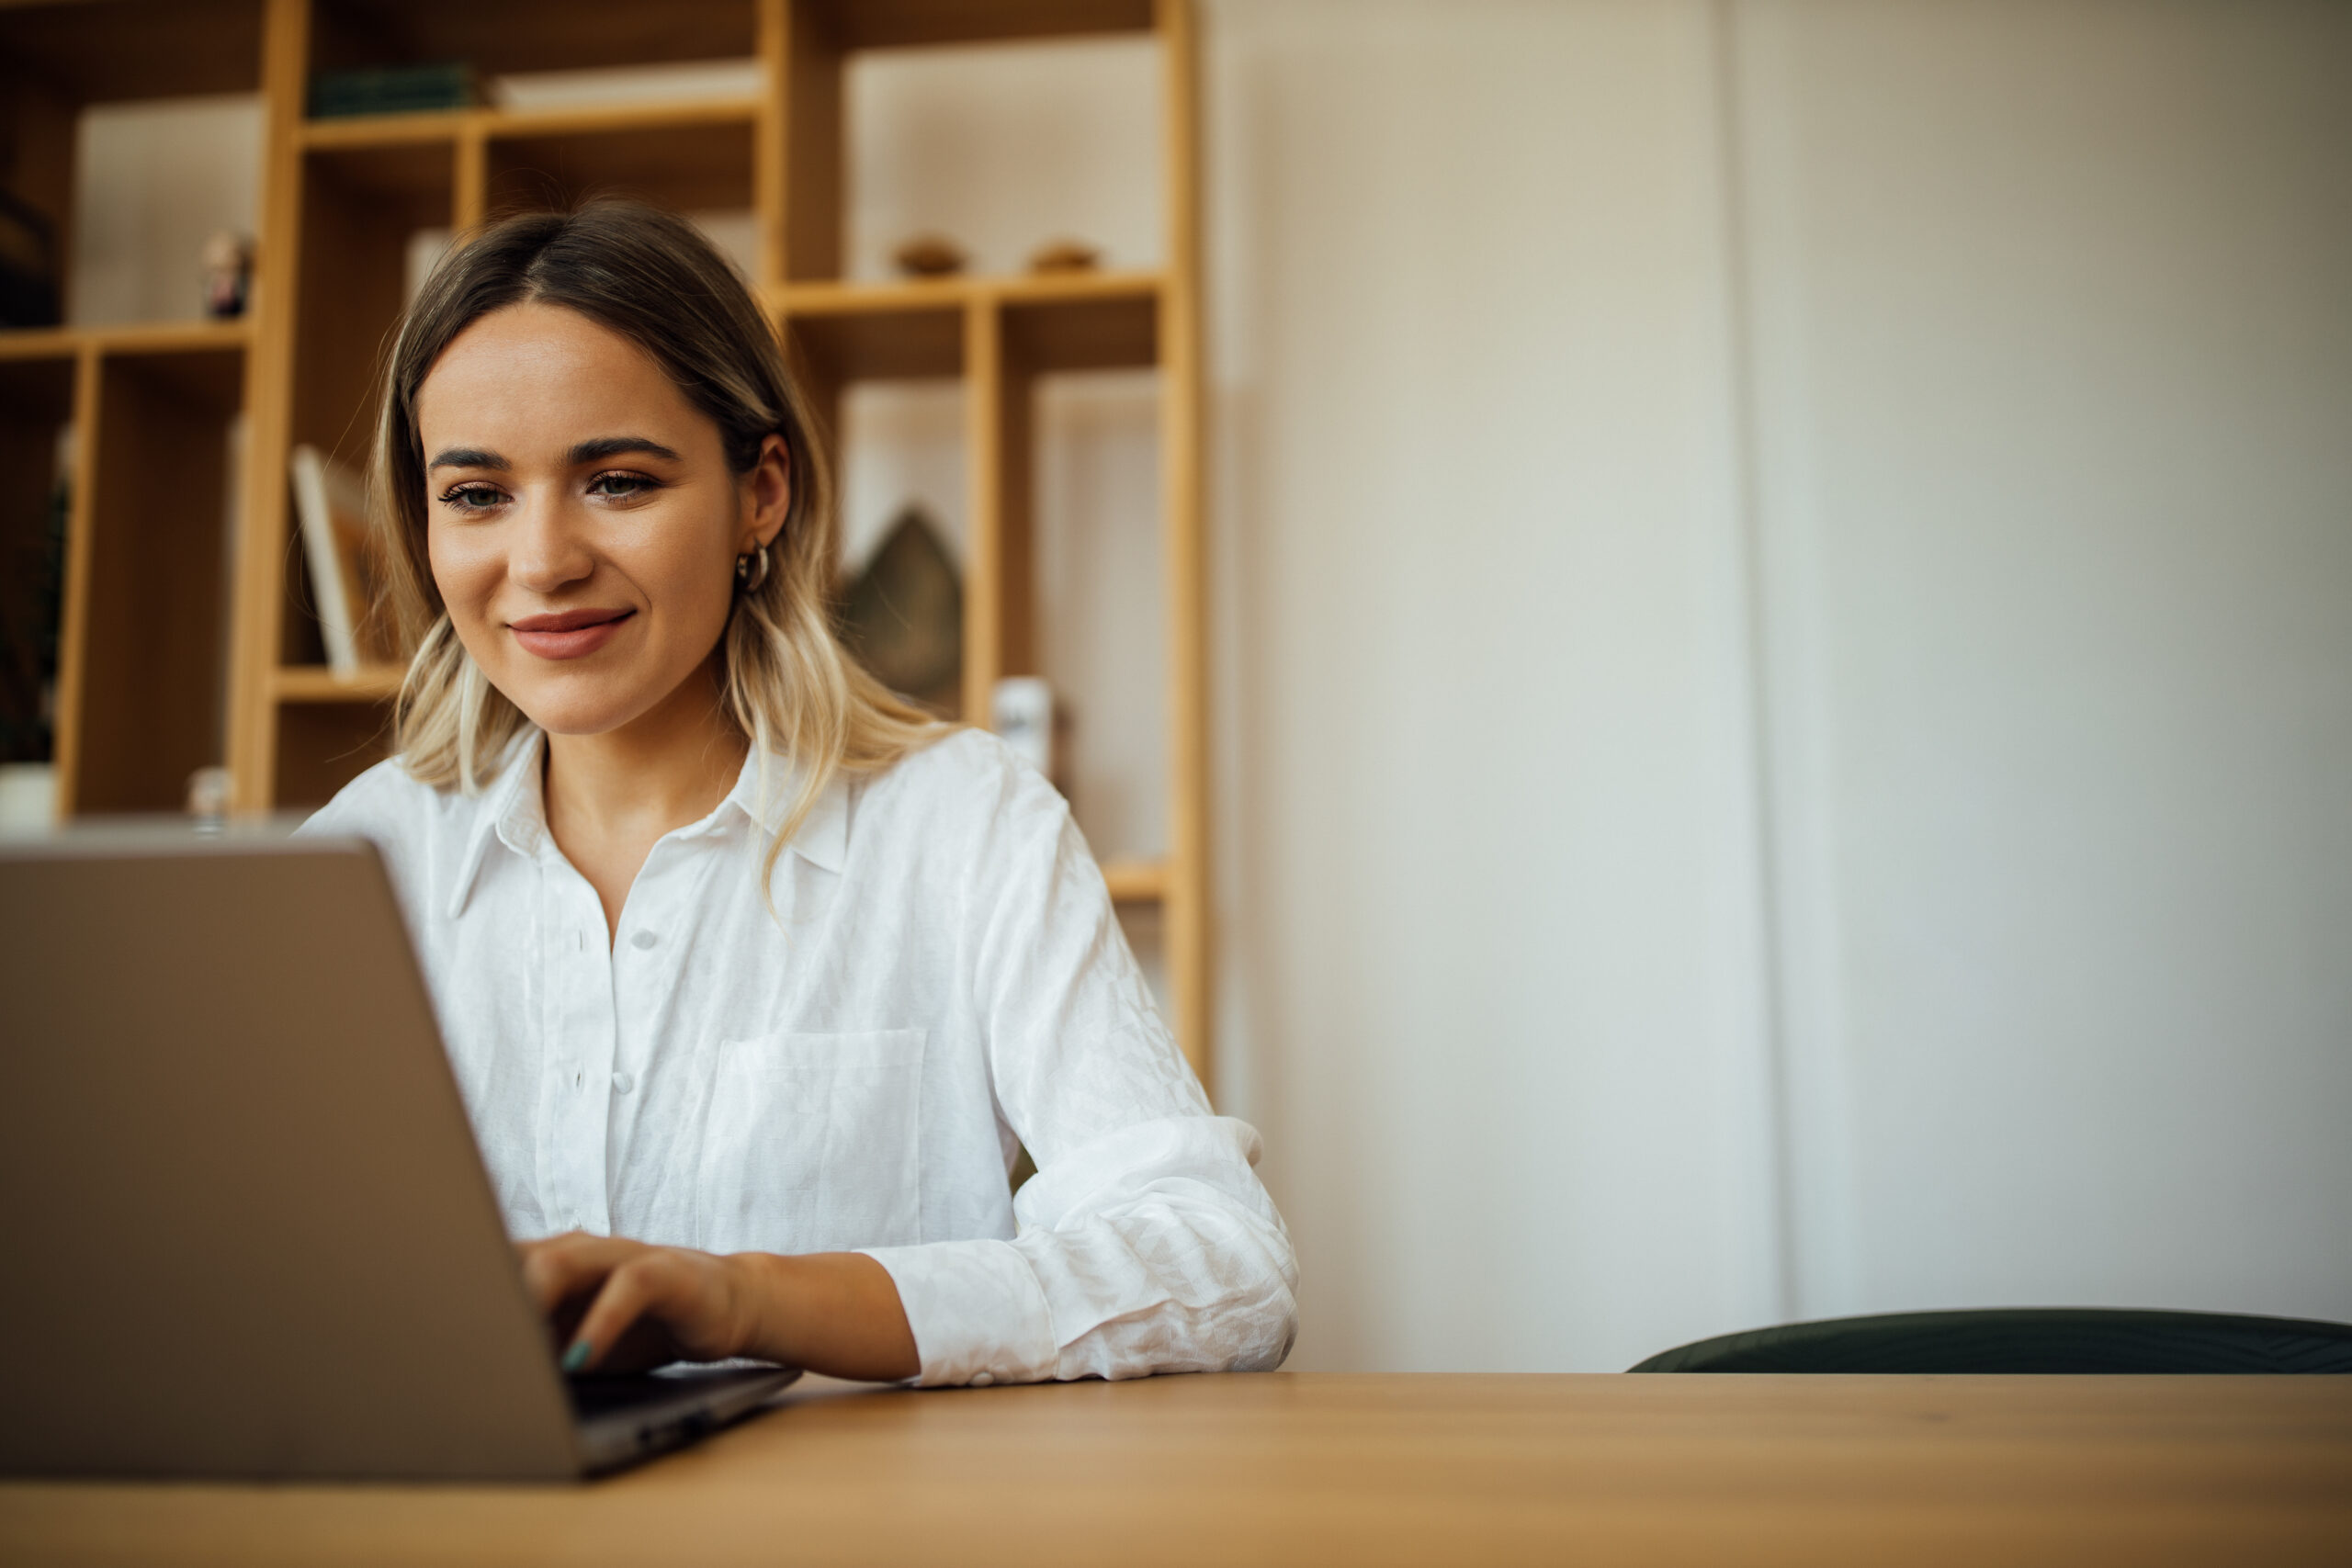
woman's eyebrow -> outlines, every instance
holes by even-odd
[[[571,448],[568,457],[571,465],[578,466],[625,454],[641,454],[673,461],[680,461],[679,454],[667,446],[642,436],[623,435],[592,439],[579,443]]]
[[[448,467],[485,468],[505,471],[510,466],[502,456],[487,450],[469,448],[449,448],[435,456],[428,465],[428,471]]]

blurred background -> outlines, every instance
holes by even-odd
[[[1603,1371],[1694,1337],[1805,1315],[2007,1303],[2169,1306],[2352,1319],[2352,16],[2334,0],[1200,0],[1188,14],[1196,60],[1198,254],[1170,234],[1167,29],[867,51],[842,67],[838,254],[814,271],[776,265],[752,176],[673,194],[823,347],[845,289],[911,288],[910,242],[947,242],[956,278],[1019,277],[1056,242],[1092,253],[1080,273],[1198,297],[1202,619],[1170,626],[1171,340],[1138,366],[1083,353],[1034,378],[1026,496],[1035,670],[1049,677],[1055,768],[1099,852],[1150,886],[1190,786],[1170,660],[1200,664],[1207,1042],[1218,1108],[1254,1122],[1304,1269],[1299,1370]],[[21,547],[104,397],[50,373],[118,326],[200,315],[213,238],[263,228],[268,117],[252,87],[77,104],[62,329],[1,343],[0,392],[38,479],[8,490]],[[912,352],[830,393],[844,480],[844,581],[875,571],[910,514],[953,573],[974,570],[974,397],[956,363]],[[504,73],[465,101],[526,116],[758,95],[757,59]],[[217,402],[219,592],[234,598],[256,524],[254,391]],[[267,674],[279,746],[331,735],[347,775],[373,721],[318,720],[324,676]],[[277,666],[330,658],[292,543]],[[448,240],[449,196],[400,218],[399,288],[412,288]],[[222,611],[210,758],[234,762],[238,610]],[[0,7],[17,78],[69,71],[28,7]],[[1161,983],[1179,894],[1121,906]],[[334,450],[351,402],[303,408],[288,428]],[[26,743],[7,788],[45,801],[47,752]],[[247,262],[266,355],[270,240]],[[334,783],[279,764],[278,807]],[[491,168],[528,186],[527,151]]]

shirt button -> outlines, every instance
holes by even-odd
[[[575,1071],[574,1083],[575,1089],[584,1086],[584,1073]]]
[[[656,945],[658,940],[654,932],[649,930],[639,929],[631,938],[632,945],[641,951],[650,949]]]
[[[994,1379],[991,1373],[985,1371],[979,1371],[969,1380],[970,1387],[984,1388],[992,1385]]]
[[[613,1087],[616,1092],[626,1095],[632,1090],[635,1079],[627,1071],[614,1074],[612,1081]]]

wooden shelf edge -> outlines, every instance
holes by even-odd
[[[1159,293],[1165,276],[1159,268],[1119,271],[1026,274],[975,278],[979,295],[1012,305],[1078,302],[1109,299],[1149,298]]]
[[[223,321],[203,321],[113,324],[105,326],[0,329],[0,360],[71,358],[87,347],[102,354],[175,353],[245,348],[254,336],[249,318]]]
[[[1119,272],[974,276],[958,275],[942,278],[875,281],[831,281],[786,284],[765,290],[770,309],[789,315],[840,315],[958,310],[975,301],[1026,305],[1154,296],[1162,287],[1163,275],[1158,270]]]
[[[382,666],[365,669],[347,681],[324,666],[281,666],[274,671],[271,685],[273,698],[283,703],[386,702],[399,694],[405,671],[400,666]]]
[[[1165,897],[1169,876],[1169,863],[1163,859],[1122,859],[1102,862],[1101,869],[1114,903],[1125,904],[1157,902]]]
[[[77,355],[86,341],[86,333],[82,329],[54,328],[10,328],[0,331],[0,360],[70,359]]]
[[[296,130],[297,143],[306,149],[338,150],[411,145],[477,136],[494,141],[553,135],[617,133],[670,128],[739,123],[750,128],[762,114],[762,101],[753,96],[723,96],[547,109],[465,108],[303,120]]]
[[[1017,42],[1128,33],[1150,34],[1156,25],[1152,0],[996,0],[978,6],[965,0],[923,0],[876,6],[865,0],[831,0],[815,6],[837,46],[848,51]]]

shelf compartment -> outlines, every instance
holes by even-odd
[[[447,129],[435,127],[426,133],[393,139],[355,138],[348,141],[326,141],[308,151],[304,159],[306,212],[321,197],[360,206],[371,226],[395,226],[403,231],[447,223],[450,219],[458,142]]]
[[[83,431],[85,496],[77,498],[69,551],[66,624],[60,696],[62,805],[68,813],[175,810],[181,807],[189,773],[221,760],[224,686],[228,433],[243,394],[243,354],[239,347],[186,347],[154,352],[120,351],[95,356],[94,430]]]
[[[282,809],[309,809],[324,804],[345,784],[389,754],[391,710],[389,698],[374,701],[292,701],[280,704],[277,711],[277,748],[272,800]]]
[[[842,308],[792,312],[785,317],[784,331],[796,372],[808,381],[810,393],[821,400],[849,381],[950,378],[961,375],[964,364],[966,304],[957,291],[941,289],[928,295],[849,302]]]
[[[757,43],[754,0],[664,0],[658,5],[587,6],[565,0],[321,0],[313,11],[312,70],[469,61],[485,77],[507,73],[601,68],[619,62],[651,64],[740,58],[753,54]]]
[[[44,79],[80,104],[251,92],[260,87],[263,0],[106,0],[102,3],[0,7],[0,54],[17,72]]]
[[[71,418],[75,351],[56,355],[0,356],[0,418],[13,426],[22,421],[49,427],[51,432]],[[42,446],[38,466],[45,469],[49,465],[49,448]]]
[[[300,270],[297,288],[293,443],[310,443],[355,462],[367,447],[378,355],[404,305],[407,243],[420,230],[448,227],[453,221],[458,148],[452,141],[432,140],[400,144],[313,148],[302,159]]]
[[[769,41],[769,55],[783,88],[783,190],[781,276],[798,282],[841,276],[849,168],[847,78],[853,55],[862,51],[1120,33],[1156,33],[1163,0],[783,0],[783,28]]]
[[[363,469],[371,438],[379,361],[405,303],[408,250],[413,235],[453,225],[458,146],[446,138],[391,144],[329,145],[311,148],[301,155],[300,228],[295,290],[289,423],[281,453],[306,443]],[[290,538],[265,547],[288,550],[291,568],[270,578],[278,597],[275,661],[288,666],[323,662],[323,643],[309,601],[310,582]],[[284,491],[289,482],[279,457],[275,471],[254,475],[254,483]]]
[[[1063,296],[1007,295],[1003,297],[1007,352],[1034,373],[1145,367],[1157,364],[1159,300],[1156,290],[1147,288],[1131,292],[1107,291]]]
[[[44,606],[43,581],[50,558],[49,525],[60,433],[72,418],[76,367],[72,357],[0,360],[0,761],[45,761],[51,753],[40,745],[41,663],[36,626],[55,609]]]
[[[1150,32],[1155,22],[1152,0],[798,0],[796,8],[809,13],[810,21],[836,48],[849,50],[968,43],[1119,32]]]
[[[482,116],[487,137],[489,211],[568,205],[594,191],[639,195],[678,210],[741,210],[752,207],[753,144],[759,112],[757,105],[737,101],[692,107],[660,106],[650,112],[611,110]]]
[[[366,667],[350,678],[341,677],[325,665],[279,666],[272,675],[272,694],[282,704],[386,703],[397,695],[405,675],[405,668],[398,665]]]
[[[1046,677],[1069,717],[1057,744],[1057,771],[1087,840],[1110,859],[1161,857],[1170,846],[1171,756],[1163,439],[1167,379],[1152,367],[1014,376],[1006,384],[1008,436],[1023,444],[1005,456],[1012,477],[998,517],[1009,569],[1025,572],[1024,581],[1006,584],[1008,604],[1027,604],[1028,626],[1009,628],[1003,654],[1010,671]]]

